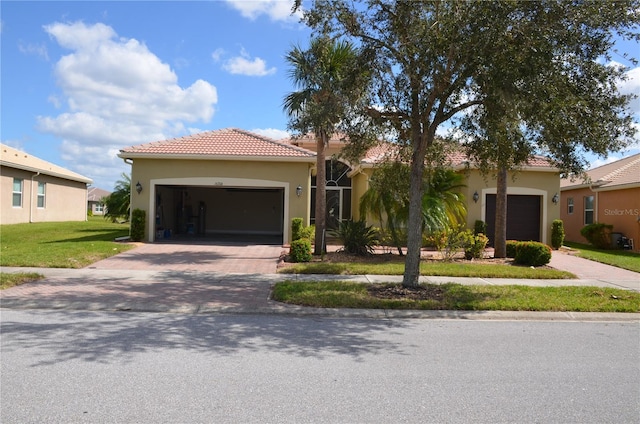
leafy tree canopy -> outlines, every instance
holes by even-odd
[[[372,80],[370,102],[365,116],[384,131],[391,133],[397,143],[408,148],[411,167],[408,249],[403,285],[414,286],[418,282],[421,239],[422,175],[439,127],[446,122],[458,124],[470,134],[470,151],[483,163],[499,160],[514,166],[529,152],[540,151],[549,154],[563,170],[577,171],[585,165],[581,152],[590,151],[601,154],[626,147],[633,134],[630,116],[626,110],[629,98],[619,94],[615,88],[623,70],[602,64],[612,46],[614,34],[638,39],[640,0],[612,1],[506,1],[502,2],[370,0],[362,3],[340,0],[316,0],[305,14],[306,21],[317,33],[353,40],[367,59]],[[491,143],[500,144],[498,150],[486,147]],[[466,121],[462,111],[472,116]],[[502,140],[489,140],[498,135]],[[350,143],[360,142],[356,137]]]

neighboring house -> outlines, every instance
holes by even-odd
[[[291,218],[302,217],[306,224],[314,223],[316,146],[314,137],[277,141],[240,129],[224,129],[134,146],[121,150],[118,156],[132,165],[132,210],[138,208],[147,212],[146,240],[151,241],[169,235],[208,235],[241,234],[270,237],[273,242],[286,243],[290,241]],[[559,217],[558,206],[551,200],[559,191],[559,172],[544,159],[535,157],[509,181],[508,194],[509,207],[507,237],[512,239],[535,240],[550,243],[550,223]],[[384,156],[385,149],[373,148],[359,164],[353,165],[330,158],[341,150],[343,143],[336,137],[329,142],[327,157],[327,222],[329,227],[349,218],[359,219],[359,198],[367,191],[369,178]],[[463,155],[451,156],[451,165],[466,176],[467,222],[472,229],[476,219],[490,223],[490,237],[495,211],[495,180],[490,175],[485,178],[477,169],[470,169]],[[134,189],[139,184],[140,192]]]
[[[107,211],[103,199],[111,194],[111,193],[105,190],[95,187],[89,187],[88,189],[87,198],[88,202],[87,209],[93,215],[100,216],[104,215]]]
[[[561,218],[564,224],[565,234],[565,240],[574,242],[587,243],[586,239],[580,235],[580,231],[585,225],[596,222],[613,225],[612,247],[617,245],[617,240],[623,236],[631,240],[633,244],[633,250],[638,251],[640,238],[640,153],[590,170],[586,172],[586,178],[578,180],[566,179],[561,180]]]
[[[32,222],[59,221],[83,221],[87,219],[87,186],[92,180],[79,174],[45,161],[26,153],[2,144],[0,154],[0,183],[2,199],[0,203],[0,224],[10,224]]]

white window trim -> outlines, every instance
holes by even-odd
[[[36,205],[38,209],[45,209],[46,207],[46,183],[42,182],[38,182],[37,191],[36,201]],[[42,201],[43,205],[41,207],[39,204],[39,199],[41,198],[44,200]],[[40,193],[39,190],[42,185],[43,189],[43,193]]]
[[[15,208],[21,208],[23,207],[24,199],[24,180],[19,178],[14,178],[12,182],[12,207]],[[16,194],[20,194],[20,203],[19,205],[15,205],[13,199]],[[20,191],[15,191],[15,184],[16,180],[20,182]]]

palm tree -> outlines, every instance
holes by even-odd
[[[130,177],[126,174],[122,172],[121,179],[117,181],[114,190],[111,194],[104,198],[104,201],[107,211],[104,216],[105,219],[110,218],[112,222],[114,222],[121,218],[128,220],[130,215],[130,203],[131,195],[130,191],[131,183]]]
[[[316,166],[316,194],[315,225],[316,229],[314,254],[318,255],[324,252],[324,233],[326,229],[326,173],[325,166],[326,154],[325,150],[332,135],[336,133],[340,122],[345,119],[350,102],[362,92],[358,80],[363,72],[351,72],[356,69],[357,53],[350,42],[333,40],[327,37],[312,38],[308,51],[303,50],[299,47],[295,47],[285,56],[291,67],[289,74],[292,81],[299,90],[288,94],[284,99],[283,108],[289,116],[289,128],[301,135],[311,133],[315,134],[317,159]]]
[[[360,206],[361,214],[371,213],[377,217],[390,233],[395,246],[402,256],[400,229],[407,226],[409,211],[409,166],[403,163],[395,162],[378,169],[371,177],[370,186],[361,199]],[[438,168],[432,169],[428,168],[423,177],[422,220],[423,231],[430,233],[460,226],[464,222],[466,215],[466,206],[464,197],[459,190],[464,187],[464,176],[450,169]]]

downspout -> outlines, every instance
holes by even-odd
[[[85,222],[88,222],[88,213],[87,209],[88,205],[88,189],[91,184],[86,184],[85,196],[85,200],[84,205],[85,203]]]
[[[40,174],[39,170],[36,174],[32,175],[31,179],[30,192],[30,217],[29,222],[33,224],[33,192],[34,178],[38,177]]]

